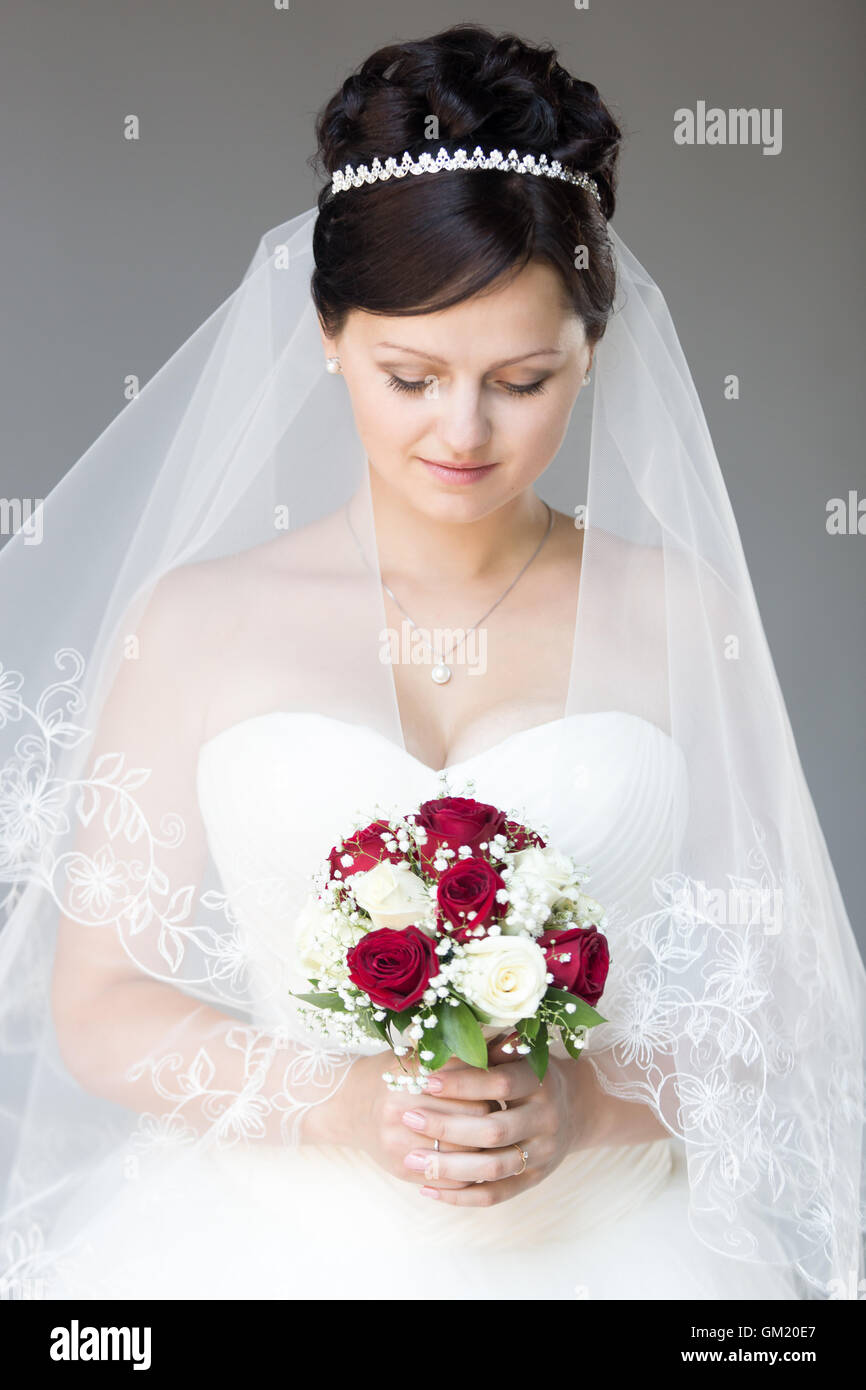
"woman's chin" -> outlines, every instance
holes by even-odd
[[[411,505],[426,514],[431,521],[463,523],[471,522],[487,516],[515,498],[522,489],[506,485],[504,473],[501,477],[487,479],[470,485],[451,486],[433,481],[413,489],[411,495]]]

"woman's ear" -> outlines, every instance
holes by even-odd
[[[327,357],[337,356],[337,347],[336,342],[327,335],[320,319],[319,320],[319,332],[324,354]]]

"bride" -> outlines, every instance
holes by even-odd
[[[461,25],[373,53],[320,113],[319,160],[330,178],[315,209],[268,233],[239,290],[172,359],[44,504],[48,544],[35,557],[11,542],[0,561],[6,592],[29,572],[24,618],[3,627],[2,865],[8,923],[0,941],[0,1018],[24,1079],[8,1109],[13,1144],[4,1221],[6,1287],[48,1298],[842,1298],[862,1274],[857,1233],[864,972],[797,757],[715,454],[664,300],[612,229],[620,129],[593,85],[568,76],[550,49]],[[590,869],[592,894],[607,910],[612,963],[602,1014],[579,1063],[555,1046],[543,1084],[523,1057],[497,1043],[484,1070],[453,1059],[407,1093],[401,1061],[376,1040],[352,1045],[300,1006],[314,871],[351,828],[446,794],[509,808]]]

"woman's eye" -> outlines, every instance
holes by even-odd
[[[516,395],[533,395],[538,394],[544,390],[544,378],[539,381],[525,385],[517,385],[508,383],[504,383],[509,392]]]
[[[387,379],[387,385],[396,391],[407,392],[417,394],[423,391],[428,384],[426,380],[418,381],[407,381],[391,373]],[[502,383],[508,393],[520,396],[536,395],[544,391],[544,378],[536,382],[523,385],[518,385],[510,383]]]
[[[409,392],[415,394],[419,393],[424,390],[427,381],[406,381],[391,373],[387,379],[387,384],[395,390]]]

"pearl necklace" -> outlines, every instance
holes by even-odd
[[[459,639],[447,653],[436,653],[432,643],[411,617],[388,585],[379,576],[383,588],[430,651],[434,661],[431,671],[431,678],[437,685],[443,685],[451,679],[452,670],[447,662],[470,634],[476,630],[480,625],[508,595],[540,552],[549,537],[553,526],[554,512],[545,501],[549,513],[547,530],[535,550],[505,590],[475,623]],[[347,502],[345,509],[346,522],[365,565],[374,573],[359,539],[353,527]]]

